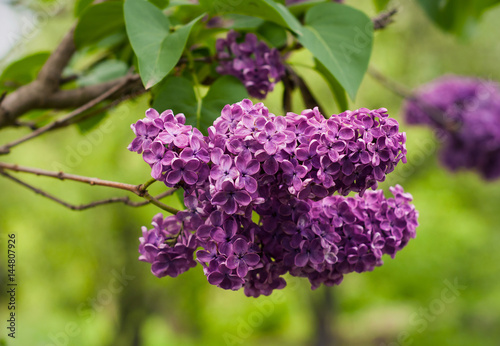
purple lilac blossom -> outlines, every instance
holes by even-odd
[[[142,230],[144,236],[140,238],[140,246],[139,251],[141,255],[138,259],[152,264],[152,273],[158,277],[168,276],[175,277],[193,267],[197,265],[193,258],[193,254],[197,246],[196,240],[194,235],[181,228],[182,222],[175,216],[170,216],[163,220],[162,214],[157,214],[153,219],[153,228],[149,230],[144,226]]]
[[[304,111],[300,114],[289,113],[284,117],[274,115],[261,103],[254,104],[248,99],[235,104],[225,106],[220,116],[208,130],[208,137],[184,123],[185,117],[169,110],[160,114],[152,109],[147,111],[147,118],[138,121],[158,128],[156,135],[148,136],[150,143],[143,140],[143,132],[136,132],[136,136],[142,139],[141,145],[130,146],[131,151],[142,152],[144,159],[151,167],[154,175],[168,186],[183,188],[186,209],[165,219],[159,213],[153,220],[153,229],[143,228],[143,235],[140,239],[140,260],[151,263],[153,274],[159,277],[179,275],[195,265],[193,255],[202,266],[209,283],[224,289],[237,290],[243,288],[247,296],[269,295],[272,291],[287,286],[283,274],[309,278],[313,290],[321,285],[339,284],[347,273],[369,271],[382,264],[382,254],[393,256],[415,237],[418,213],[410,203],[412,199],[399,185],[391,189],[394,198],[385,198],[381,190],[371,191],[400,161],[405,161],[405,134],[399,132],[398,123],[387,116],[385,109],[347,111],[326,119],[316,109]],[[260,216],[258,223],[251,220],[254,212]],[[356,197],[344,197],[350,192],[358,192]]]
[[[218,73],[224,75],[228,74],[236,77],[242,82],[251,96],[261,99],[266,97],[267,93],[273,90],[275,84],[281,80],[286,72],[279,52],[276,48],[271,48],[264,42],[258,40],[254,33],[247,33],[244,41],[238,44],[237,40],[241,34],[231,30],[225,39],[218,39],[216,43],[217,57],[219,60],[219,64],[216,69]]]
[[[440,151],[440,161],[448,168],[453,171],[464,169],[476,170],[486,179],[492,180],[500,177],[500,86],[496,83],[480,79],[460,76],[445,76],[425,85],[418,89],[415,95],[416,99],[407,101],[405,107],[405,117],[409,124],[425,124],[436,129],[442,142],[442,147]],[[430,112],[437,112],[442,119],[451,126],[436,122]]]

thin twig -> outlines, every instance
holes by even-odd
[[[415,98],[411,90],[405,86],[387,77],[378,71],[378,70],[371,66],[369,66],[367,72],[368,74],[383,86],[394,93],[401,97],[406,99],[410,99]]]
[[[96,109],[94,109],[84,114],[83,116],[72,118],[66,121],[61,122],[56,126],[48,130],[51,131],[63,128],[86,120],[102,113],[110,109],[127,100],[139,96],[147,91],[143,88],[139,88],[138,91],[134,91],[129,94],[125,95],[118,99],[114,100],[108,104]],[[37,129],[36,124],[33,130]],[[0,151],[0,156],[2,153]]]
[[[146,92],[147,91],[143,88],[138,91],[128,94],[105,105],[97,109],[91,111],[87,113],[80,117],[71,119],[70,121],[66,121],[61,123],[56,127],[50,130],[55,130],[78,123],[93,117],[106,111],[129,99],[136,97]]]
[[[47,60],[40,71],[37,79],[47,88],[46,92],[52,92],[58,89],[61,75],[64,69],[76,50],[74,42],[74,30],[76,26],[74,24],[66,34],[61,42],[58,46],[52,53]]]
[[[151,202],[147,200],[146,201],[138,202],[131,201],[128,196],[116,197],[95,201],[87,204],[75,205],[64,201],[56,197],[49,193],[35,187],[29,184],[24,181],[13,176],[3,171],[0,171],[0,175],[2,175],[7,178],[23,186],[44,197],[48,198],[61,205],[67,208],[72,210],[79,211],[88,209],[99,206],[104,205],[115,203],[122,203],[128,206],[135,207],[141,207],[150,204]],[[162,193],[155,197],[155,199],[159,200],[174,193],[177,189],[172,189]]]
[[[383,86],[397,95],[404,99],[417,103],[435,123],[441,126],[451,132],[457,131],[460,126],[460,124],[446,117],[442,110],[426,102],[422,98],[418,97],[407,87],[387,77],[371,66],[368,69],[367,73]]]
[[[5,173],[4,170],[9,170],[19,172],[31,173],[40,176],[45,176],[55,178],[62,180],[70,180],[78,182],[86,183],[90,185],[94,185],[103,186],[125,190],[133,193],[147,200],[160,208],[173,214],[177,214],[178,210],[163,203],[148,193],[147,189],[154,181],[150,180],[144,184],[135,185],[98,179],[98,178],[87,177],[59,172],[48,171],[36,168],[26,167],[15,164],[0,162],[0,173]]]
[[[0,170],[9,170],[19,172],[34,174],[38,176],[45,176],[55,178],[62,180],[68,180],[80,182],[85,183],[92,185],[105,186],[124,190],[129,191],[143,198],[145,191],[142,184],[135,185],[98,179],[98,178],[87,177],[60,172],[47,171],[42,169],[35,168],[22,166],[15,164],[8,163],[4,162],[0,162]]]
[[[393,22],[393,18],[392,17],[397,13],[397,9],[395,8],[393,9],[385,12],[381,12],[380,14],[373,18],[372,19],[374,30],[380,30],[385,28],[385,27]]]
[[[81,114],[86,111],[90,109],[102,101],[106,99],[118,91],[130,82],[139,78],[138,75],[130,75],[122,78],[122,80],[113,87],[99,96],[90,101],[63,117],[58,119],[53,122],[46,125],[30,133],[25,136],[4,145],[0,149],[0,154],[4,154],[9,153],[11,148],[36,137],[55,128],[60,127],[61,124],[69,122],[73,119]]]

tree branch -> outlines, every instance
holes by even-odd
[[[0,106],[0,128],[13,124],[15,120],[23,114],[32,109],[39,108],[44,104],[45,100],[59,88],[59,83],[63,69],[64,69],[73,55],[76,49],[74,44],[73,35],[75,26],[73,26],[65,36],[59,45],[49,57],[42,68],[36,80],[26,85],[7,95]]]
[[[41,69],[36,80],[26,85],[20,87],[11,93],[6,95],[0,103],[0,128],[13,125],[20,116],[33,109],[63,109],[79,107],[98,97],[121,82],[122,78],[112,81],[96,85],[74,89],[64,90],[59,89],[61,82],[65,80],[61,75],[76,50],[74,42],[74,25],[64,37],[59,45],[51,54]],[[129,80],[133,83],[136,80]],[[109,98],[114,95],[108,95]]]
[[[77,205],[71,204],[29,184],[24,181],[13,176],[3,171],[0,171],[0,175],[2,175],[18,184],[23,186],[44,197],[48,198],[61,205],[69,209],[79,211],[88,209],[99,206],[104,205],[115,203],[122,203],[128,206],[135,207],[141,207],[147,205],[151,203],[150,201],[136,202],[130,200],[128,196],[119,197],[115,197],[96,201],[86,204]],[[158,200],[173,194],[177,189],[172,189],[162,193],[155,197]]]
[[[55,91],[59,88],[60,81],[62,73],[76,50],[74,42],[74,35],[75,25],[73,25],[69,31],[68,31],[59,45],[50,56],[40,71],[37,79],[45,86],[47,94],[48,93]]]
[[[98,101],[100,102],[105,99],[112,96],[117,90],[112,93],[108,93],[110,89],[118,85],[125,86],[125,84],[140,80],[138,75],[133,75],[131,76],[125,76],[114,80],[93,85],[74,89],[62,90],[48,96],[38,108],[45,109],[61,109],[78,107],[92,101],[106,93],[107,97]],[[124,83],[124,81],[128,82]]]
[[[104,180],[96,178],[82,176],[64,173],[65,172],[58,172],[48,171],[36,168],[22,166],[15,164],[0,162],[0,170],[9,170],[17,172],[22,172],[34,174],[38,176],[45,176],[55,178],[62,180],[70,180],[85,183],[92,185],[105,186],[124,190],[129,191],[143,198],[145,191],[143,188],[143,184],[135,185]]]
[[[106,85],[106,89],[100,84],[95,86],[101,93],[90,101],[65,116],[54,121],[30,133],[25,136],[15,140],[0,147],[0,154],[5,154],[9,153],[11,148],[29,140],[39,136],[44,133],[59,127],[63,124],[67,123],[84,112],[88,110],[117,92],[130,82],[139,80],[139,76],[136,74],[123,77],[113,82],[114,86],[110,88],[109,83],[102,83]]]
[[[5,170],[9,170],[17,172],[23,172],[33,174],[40,176],[45,176],[55,178],[62,180],[69,180],[88,184],[93,186],[94,185],[103,186],[125,190],[133,193],[143,198],[162,209],[176,215],[178,210],[161,202],[155,197],[151,196],[146,189],[154,182],[153,179],[144,184],[135,185],[98,179],[98,178],[87,177],[59,172],[48,171],[36,168],[26,167],[15,164],[0,162],[0,174],[9,175]]]
[[[129,99],[141,95],[147,91],[143,88],[138,91],[133,91],[119,98],[114,100],[108,104],[105,105],[97,109],[92,110],[80,117],[73,118],[67,121],[62,122],[52,129],[53,130],[65,127],[85,120],[102,113],[109,109],[110,109],[125,101]]]

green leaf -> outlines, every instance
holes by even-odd
[[[446,1],[426,0],[419,0],[417,1],[424,10],[430,19],[439,27],[443,30],[463,37],[471,36],[475,26],[480,19],[483,13],[491,7],[500,3],[500,0],[476,0],[472,1],[466,0],[450,0]]]
[[[313,54],[336,79],[347,92],[351,99],[355,99],[356,94],[367,68],[371,53],[373,41],[373,24],[370,18],[363,13],[349,6],[335,3],[325,3],[314,6],[307,11],[305,18],[306,25],[303,29],[303,35],[299,37],[299,41]]]
[[[327,1],[332,1],[330,0],[310,0],[308,1],[307,1],[296,3],[292,5],[288,6],[289,11],[296,17],[300,16],[305,13],[308,9],[320,3],[323,3]]]
[[[262,19],[250,16],[243,15],[237,14],[229,14],[224,17],[232,22],[232,23],[230,27],[233,29],[240,30],[253,30],[263,23],[264,23],[264,20]]]
[[[193,83],[188,79],[181,77],[175,77],[171,76],[166,79],[164,83],[162,83],[155,96],[152,107],[159,111],[160,113],[170,108],[175,114],[183,112],[187,120],[189,119],[189,124],[196,124],[196,115],[198,103],[195,95]]]
[[[139,73],[144,85],[148,89],[163,80],[175,66],[180,58],[185,47],[190,32],[193,26],[201,17],[200,16],[189,23],[181,27],[172,33],[170,30],[170,22],[160,9],[150,3],[143,0],[126,0],[124,6],[125,20],[127,33],[133,49],[138,59],[139,67]]]
[[[318,73],[324,78],[328,85],[331,91],[340,110],[343,111],[348,109],[348,103],[345,90],[336,79],[326,68],[319,60],[315,59],[315,68]]]
[[[301,35],[301,27],[300,23],[289,11],[283,4],[270,0],[242,0],[238,1],[230,0],[200,0],[200,4],[212,13],[234,13],[261,18],[275,23],[291,30],[298,35]]]
[[[93,0],[77,0],[75,4],[74,11],[75,18],[76,17],[80,17],[83,12],[88,6],[92,4]]]
[[[15,61],[5,68],[3,72],[0,76],[0,91],[5,89],[10,90],[16,89],[19,86],[27,84],[36,79],[37,76],[40,70],[50,55],[50,52],[40,52],[25,57]]]
[[[381,11],[385,9],[386,9],[388,4],[391,0],[373,0],[374,5],[377,11]]]
[[[214,120],[220,116],[222,110],[225,105],[235,103],[240,101],[248,96],[246,89],[242,83],[236,78],[232,76],[226,75],[217,79],[211,86],[208,92],[205,96],[202,101],[201,117],[199,122],[196,126],[204,133],[206,133],[206,129],[213,124]]]
[[[147,0],[150,2],[160,9],[165,9],[169,4],[169,0]]]
[[[127,64],[123,61],[119,60],[106,60],[96,65],[93,69],[92,69],[84,75],[78,79],[78,86],[87,86],[96,84],[112,80],[120,77],[125,76],[129,68]]]
[[[188,79],[181,77],[169,77],[162,85],[159,89],[156,95],[152,106],[160,112],[171,108],[175,114],[183,112],[186,117],[186,124],[192,125],[196,127],[205,134],[207,133],[207,128],[213,124],[214,120],[220,116],[222,110],[225,105],[235,103],[240,101],[248,96],[246,89],[239,80],[234,77],[225,75],[219,78],[213,83],[205,96],[201,101],[200,116],[197,116],[198,104],[193,83]]]
[[[265,22],[259,26],[257,32],[267,40],[272,46],[277,47],[281,47],[285,45],[287,41],[287,33],[285,29],[278,25],[271,22]]]
[[[87,8],[82,14],[75,29],[74,37],[77,48],[81,48],[98,42],[105,37],[120,31],[124,30],[123,7],[122,2],[116,1],[111,1],[109,2],[100,3]]]

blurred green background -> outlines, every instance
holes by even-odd
[[[439,164],[435,155],[439,145],[430,129],[406,126],[403,121],[402,126],[408,137],[408,164],[399,166],[382,188],[399,183],[414,196],[414,202],[420,214],[417,236],[394,260],[386,258],[383,266],[369,273],[348,275],[340,286],[311,291],[306,279],[290,278],[288,287],[267,297],[248,298],[241,292],[224,291],[208,284],[199,266],[175,279],[169,278],[158,279],[151,274],[148,264],[137,261],[140,230],[159,210],[152,206],[139,208],[111,205],[78,212],[68,210],[5,179],[0,179],[1,279],[6,280],[6,234],[17,234],[17,333],[15,341],[6,337],[7,301],[2,287],[0,344],[45,346],[52,345],[313,345],[321,334],[325,320],[337,345],[500,345],[500,339],[500,214],[500,182],[486,183],[472,172],[448,173]],[[465,42],[438,30],[410,0],[399,2],[395,23],[376,35],[371,64],[389,76],[412,88],[444,74],[453,73],[500,80],[498,32],[499,7],[487,13],[471,38]],[[99,127],[83,135],[75,128],[58,131],[22,145],[1,160],[51,170],[63,169],[71,173],[137,184],[149,180],[149,169],[139,156],[125,149],[134,136],[128,125],[143,117],[149,101],[143,96],[122,104],[108,114],[111,132]],[[32,38],[16,48],[12,56],[53,49],[72,23],[72,4],[68,2],[41,25]],[[75,204],[126,194],[119,191],[47,178],[22,175],[24,179]],[[355,102],[350,102],[350,109],[387,107],[391,115],[401,121],[401,99],[366,76]],[[338,112],[325,83],[305,67],[297,66],[329,113]],[[282,114],[280,107],[282,88],[279,84],[265,103],[273,113]],[[370,0],[346,1],[373,16],[375,11]],[[2,144],[18,137],[27,130],[10,129],[1,131]],[[308,55],[298,53],[290,59],[292,63],[307,64]],[[303,106],[295,94],[293,109],[299,113]],[[179,207],[175,196],[167,202]],[[39,8],[49,8],[55,3],[44,3]],[[448,287],[456,284],[461,288],[454,291]],[[162,191],[158,183],[153,192]]]

